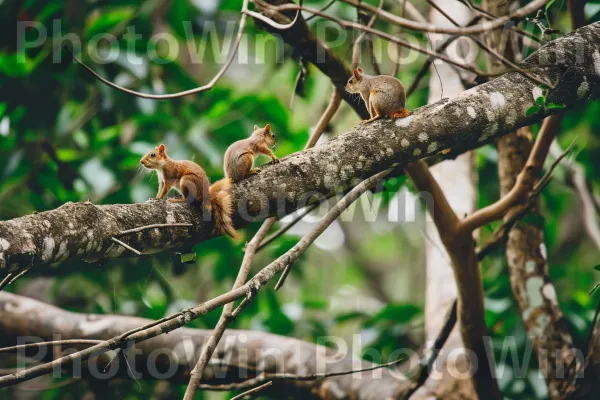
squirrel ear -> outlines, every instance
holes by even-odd
[[[363,74],[363,72],[364,72],[362,68],[358,67],[360,68],[357,68],[359,72],[359,73]]]
[[[271,128],[270,124],[266,124],[265,128],[265,132],[268,132],[266,133],[270,132]]]
[[[261,129],[256,125],[254,125],[254,131],[259,130],[257,129]]]
[[[158,148],[159,150],[159,152],[164,153],[166,149],[164,144],[160,144]]]
[[[354,69],[353,73],[356,78],[359,79],[360,77],[361,71],[358,70],[360,69]]]

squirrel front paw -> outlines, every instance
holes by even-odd
[[[360,125],[364,125],[372,121],[370,120],[362,120],[360,123]]]
[[[259,168],[253,168],[249,171],[249,175],[253,175],[257,174],[261,172],[261,169]]]
[[[279,158],[278,158],[274,156],[272,159],[272,162],[277,163],[281,162],[280,161]]]

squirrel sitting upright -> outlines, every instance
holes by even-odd
[[[233,238],[237,238],[237,233],[233,227],[231,216],[233,208],[229,191],[231,182],[227,179],[220,180],[210,187],[206,173],[198,164],[187,160],[174,160],[168,157],[165,146],[161,144],[152,151],[143,156],[140,162],[145,168],[158,171],[159,187],[156,199],[163,199],[174,186],[183,197],[167,199],[171,202],[186,202],[196,204],[202,207],[203,211],[209,212],[211,216],[215,218],[215,233],[220,234],[225,233]]]
[[[367,120],[363,120],[361,124],[368,123],[383,117],[402,118],[409,116],[410,112],[405,108],[406,104],[406,96],[405,89],[402,83],[394,77],[385,75],[372,76],[365,73],[359,68],[353,71],[353,76],[349,79],[345,88],[347,92],[360,94],[367,108],[371,118]]]
[[[262,129],[255,125],[253,133],[249,138],[237,141],[230,145],[225,154],[224,159],[224,166],[225,176],[235,183],[249,176],[260,172],[260,168],[253,168],[254,158],[257,153],[266,155],[271,158],[273,162],[279,162],[279,160],[272,151],[270,147],[274,147],[276,143],[275,136],[268,124]]]

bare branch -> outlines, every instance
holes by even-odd
[[[476,229],[488,223],[501,218],[513,207],[523,201],[524,196],[534,187],[537,176],[541,170],[545,159],[549,151],[550,146],[560,127],[560,122],[550,117],[545,120],[529,157],[522,171],[517,178],[515,185],[508,193],[493,204],[479,210],[462,220],[460,229],[466,232],[472,232]]]
[[[141,252],[132,247],[118,239],[117,239],[114,237],[112,237],[111,240],[124,248],[129,250],[135,254],[139,256],[143,255],[142,254]]]
[[[437,33],[470,35],[481,33],[499,28],[512,21],[518,21],[542,8],[550,0],[534,0],[523,7],[516,10],[509,15],[498,18],[491,21],[487,21],[479,25],[468,27],[463,27],[457,28],[436,25],[427,23],[420,23],[397,16],[384,10],[380,10],[366,3],[363,3],[356,0],[341,0],[344,2],[376,15],[380,18],[389,22],[405,28],[419,31]]]
[[[345,353],[297,339],[258,331],[227,330],[204,377],[207,383],[200,386],[204,390],[246,390],[248,381],[238,382],[239,378],[251,379],[257,376],[280,376],[288,374],[291,379],[272,379],[274,383],[272,390],[275,398],[285,398],[284,394],[293,391],[300,394],[313,391],[324,394],[335,393],[361,400],[372,398],[389,398],[408,384],[400,372],[367,362],[353,355],[355,349],[351,348]],[[105,341],[142,325],[150,325],[150,320],[134,317],[114,315],[100,315],[68,312],[51,305],[3,291],[0,295],[0,344],[11,345],[20,337],[29,336],[38,337],[42,340],[51,340],[55,334],[66,340],[76,339],[87,331],[89,339]],[[137,372],[142,373],[145,379],[157,379],[147,369],[147,365],[154,365],[161,371],[176,367],[168,382],[179,384],[188,382],[190,368],[198,357],[202,348],[211,334],[211,330],[181,328],[168,334],[128,346],[127,352],[131,351],[141,363],[136,364]],[[374,368],[382,368],[376,379],[370,374],[330,376],[329,374],[354,370],[370,370]],[[129,379],[126,363],[122,360],[112,367],[120,378]],[[89,361],[96,364],[95,370],[102,371],[106,362],[107,357],[98,357]],[[294,378],[305,376],[316,376],[316,380],[294,380]],[[159,350],[167,357],[151,358]],[[56,357],[56,353],[46,352],[46,360]],[[274,364],[272,356],[275,352],[281,355]],[[18,373],[22,367],[14,371],[1,371],[0,373]],[[71,371],[65,369],[63,377],[71,376]],[[64,351],[72,351],[72,347],[66,347]],[[86,367],[84,363],[83,373],[88,372]],[[240,371],[247,375],[240,375]]]
[[[231,400],[240,400],[249,395],[251,395],[271,386],[272,386],[273,383],[274,382],[270,381],[266,383],[254,388],[247,391],[238,395],[234,396]]]
[[[239,47],[247,20],[247,15],[246,13],[249,0],[243,0],[240,20],[237,34],[230,50],[227,58],[221,69],[217,73],[209,83],[203,86],[180,92],[169,94],[160,95],[143,93],[132,90],[116,84],[106,79],[100,75],[76,56],[71,49],[65,47],[72,55],[74,60],[82,66],[97,79],[103,83],[115,89],[135,96],[143,98],[160,100],[177,98],[206,91],[211,90],[218,81],[225,73],[233,61]]]

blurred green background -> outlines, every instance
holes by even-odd
[[[55,208],[68,201],[90,200],[97,204],[142,202],[156,193],[157,176],[138,169],[140,156],[159,143],[165,143],[172,158],[193,160],[203,166],[213,181],[223,176],[222,157],[228,145],[249,135],[253,126],[270,123],[279,140],[278,158],[301,149],[328,102],[331,88],[327,78],[310,64],[305,83],[294,96],[300,63],[297,54],[249,21],[240,51],[247,59],[238,58],[211,91],[168,101],[146,100],[113,90],[95,80],[60,49],[61,33],[53,29],[53,20],[60,20],[62,34],[76,33],[84,45],[83,59],[109,80],[146,93],[171,93],[206,84],[220,68],[230,42],[222,40],[236,30],[241,2],[230,0],[116,1],[0,0],[0,220]],[[261,330],[315,342],[324,335],[338,335],[348,339],[359,332],[363,347],[381,351],[383,363],[392,350],[405,347],[417,349],[423,343],[424,273],[424,217],[420,215],[406,222],[366,221],[359,210],[351,222],[333,225],[302,258],[283,291],[264,290],[231,327]],[[25,276],[7,290],[80,312],[127,314],[156,319],[215,296],[231,288],[243,255],[242,245],[220,238],[196,245],[197,260],[192,264],[181,264],[176,256],[166,253],[135,259],[112,259],[98,265],[73,261]],[[566,182],[565,170],[560,166],[542,198],[544,220],[528,223],[544,223],[551,273],[568,323],[580,347],[587,335],[597,298],[587,294],[600,276],[592,267],[600,262],[599,254],[583,228],[578,198]],[[522,350],[526,343],[525,332],[512,297],[503,250],[486,257],[482,265],[486,295],[486,320],[494,339],[513,334]],[[577,137],[575,160],[582,164],[595,193],[599,194],[600,104],[589,102],[567,113],[558,141],[565,147]],[[38,394],[41,399],[77,399],[92,391],[101,398],[112,392],[123,398],[151,398],[157,382],[112,381],[105,388],[92,387],[84,380]],[[476,150],[480,207],[498,197],[497,156],[492,145]],[[537,376],[534,356],[526,379],[504,376],[500,386],[508,398],[544,398],[544,381]],[[255,271],[291,247],[313,224],[306,220],[258,255],[253,265]],[[20,51],[15,28],[17,21],[37,21],[47,29],[48,37],[41,46]],[[110,33],[118,39],[119,58],[108,64],[94,63],[93,57],[110,49],[105,40],[90,52],[86,45],[99,33]],[[325,136],[330,137],[357,124],[360,119],[348,105],[343,103]],[[554,27],[568,31],[569,21],[564,2],[556,2],[550,13]],[[420,55],[415,61],[401,66],[398,77],[408,86],[424,60]],[[425,104],[428,90],[427,77],[409,100],[409,110]],[[398,193],[411,199],[411,187],[403,180],[387,185],[386,200]],[[164,41],[154,47],[149,38],[168,32],[181,50],[170,55]],[[336,4],[327,11],[352,21],[356,12],[346,5]],[[220,315],[217,311],[189,324],[194,327],[212,328]],[[589,23],[599,20],[600,2],[590,1],[586,10]],[[332,48],[349,65],[351,36],[344,44]],[[193,63],[187,46],[204,49],[202,63]],[[141,37],[131,47],[126,40],[128,25]],[[331,34],[317,17],[309,25],[326,36]],[[390,74],[394,67],[388,57],[379,60],[383,71]],[[173,385],[167,390],[176,398],[186,387]],[[397,34],[397,29],[378,21],[376,28]],[[242,230],[247,241],[259,225],[252,225]],[[398,3],[386,2],[386,9],[399,14]],[[200,398],[221,399],[226,395],[203,393]],[[157,57],[150,61],[147,46],[157,49]],[[328,2],[307,1],[308,6],[320,8]],[[29,41],[38,37],[34,29],[25,31]],[[194,36],[187,35],[184,21],[189,21]],[[483,239],[488,238],[494,226],[482,230]],[[414,3],[426,14],[425,0]],[[506,358],[508,370],[516,360]],[[485,69],[483,54],[477,62]],[[375,39],[376,49],[384,45]]]

